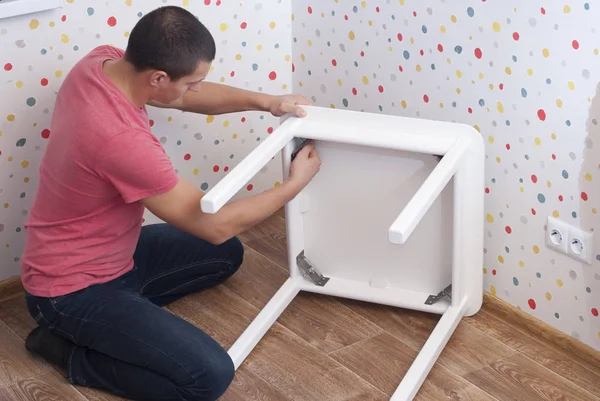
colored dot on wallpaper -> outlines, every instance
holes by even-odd
[[[32,97],[30,97],[26,100],[26,104],[31,107],[35,106],[36,103],[36,99]]]
[[[14,114],[10,114],[7,116],[7,120],[10,122],[13,122],[15,120],[15,116]]]
[[[276,24],[275,22],[271,22],[269,25],[270,29],[272,29],[272,30],[276,28]]]
[[[38,20],[36,19],[32,19],[29,24],[30,29],[32,29],[33,30],[38,28],[40,24]]]
[[[86,11],[87,11],[88,16],[90,16],[94,15],[95,10],[93,9],[95,8],[89,7],[88,7]]]
[[[535,310],[537,305],[536,304],[535,300],[531,298],[528,301],[528,303],[529,307],[533,310]]]
[[[117,24],[117,19],[113,16],[112,16],[108,18],[107,23],[110,27],[115,27]]]
[[[496,32],[500,32],[501,30],[501,26],[498,22],[494,22],[492,25],[493,30]]]
[[[68,35],[66,34],[61,34],[61,41],[64,43],[69,43],[69,39],[70,40]]]
[[[472,7],[468,7],[467,9],[467,13],[469,17],[473,17],[475,13],[474,14],[474,9]]]
[[[538,254],[540,250],[538,246],[536,245],[534,245],[533,248],[532,247],[534,253],[537,254]]]
[[[565,5],[564,8],[564,13],[566,14],[571,12],[571,9],[569,5]]]
[[[13,67],[11,63],[6,63],[4,66],[4,70],[7,71],[11,71]]]
[[[575,89],[575,85],[573,81],[569,81],[568,83],[568,87],[570,90],[574,90]]]
[[[50,134],[50,130],[48,129],[44,129],[41,134],[42,138],[47,139],[49,138]]]
[[[354,40],[355,38],[355,33],[353,31],[349,31],[349,32],[348,36],[350,40]]]
[[[269,73],[269,79],[271,80],[275,80],[277,77],[277,75],[275,71],[273,71]]]
[[[220,26],[220,31],[224,32],[225,31],[228,29],[228,24],[226,23],[221,23]]]

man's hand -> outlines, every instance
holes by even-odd
[[[289,95],[276,96],[272,97],[268,105],[268,111],[274,116],[278,117],[282,116],[287,113],[289,113],[297,117],[304,117],[307,113],[299,106],[304,105],[313,105],[306,98],[300,95],[289,94]]]
[[[302,150],[297,155],[290,167],[290,175],[288,180],[297,190],[299,192],[310,183],[310,182],[319,171],[321,166],[321,161],[313,144],[311,142],[302,148]]]

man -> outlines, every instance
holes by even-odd
[[[304,98],[292,95],[276,97],[203,82],[215,56],[215,43],[210,33],[192,14],[179,7],[163,7],[144,16],[132,30],[126,52],[107,46],[96,48],[73,67],[59,91],[51,125],[51,135],[40,168],[40,182],[28,221],[26,246],[22,260],[22,277],[29,311],[39,325],[27,338],[26,347],[65,370],[71,384],[102,388],[132,400],[214,400],[223,394],[233,379],[234,367],[225,350],[204,332],[160,307],[191,293],[221,283],[236,272],[243,260],[243,248],[236,235],[267,218],[296,196],[320,170],[320,159],[312,146],[305,147],[294,160],[288,181],[261,194],[228,204],[213,216],[200,212],[201,191],[177,175],[156,137],[150,131],[145,104],[207,114],[217,114],[247,110],[265,110],[278,117],[288,112],[302,117],[305,113],[297,104],[308,104]],[[144,207],[167,223],[141,227]]]

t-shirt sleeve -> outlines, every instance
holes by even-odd
[[[117,135],[106,142],[99,154],[95,164],[97,173],[112,184],[127,203],[132,203],[145,198],[161,194],[169,191],[176,185],[179,179],[170,160],[157,139],[151,133],[138,130],[131,130]]]

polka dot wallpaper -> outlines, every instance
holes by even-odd
[[[600,104],[597,86],[600,76],[599,37],[596,26],[600,16],[600,9],[590,1],[503,1],[475,0],[456,2],[443,0],[293,1],[293,89],[312,99],[317,105],[464,123],[474,126],[486,140],[487,150],[485,201],[485,290],[600,350],[600,244],[596,237],[593,265],[582,264],[544,247],[546,217],[553,216],[590,232],[600,227],[600,187],[600,151],[595,144],[600,141]]]
[[[217,44],[217,56],[207,80],[252,90],[275,94],[289,93],[291,88],[291,4],[289,0],[269,1],[268,5],[259,1],[183,0],[175,1],[143,0],[66,0],[62,9],[0,20],[0,166],[0,280],[18,274],[19,260],[24,244],[24,223],[37,186],[37,169],[47,141],[52,134],[49,128],[56,93],[71,67],[84,55],[98,45],[109,44],[125,48],[129,32],[140,17],[157,7],[167,4],[185,6],[206,24],[215,37]],[[149,108],[153,130],[171,157],[179,173],[207,191],[268,135],[278,123],[278,119],[267,113],[251,112],[217,116],[210,116]],[[280,161],[274,159],[237,196],[243,196],[273,187],[281,178]],[[147,222],[157,221],[153,216],[147,215]],[[73,112],[77,113],[77,105],[73,104]]]

